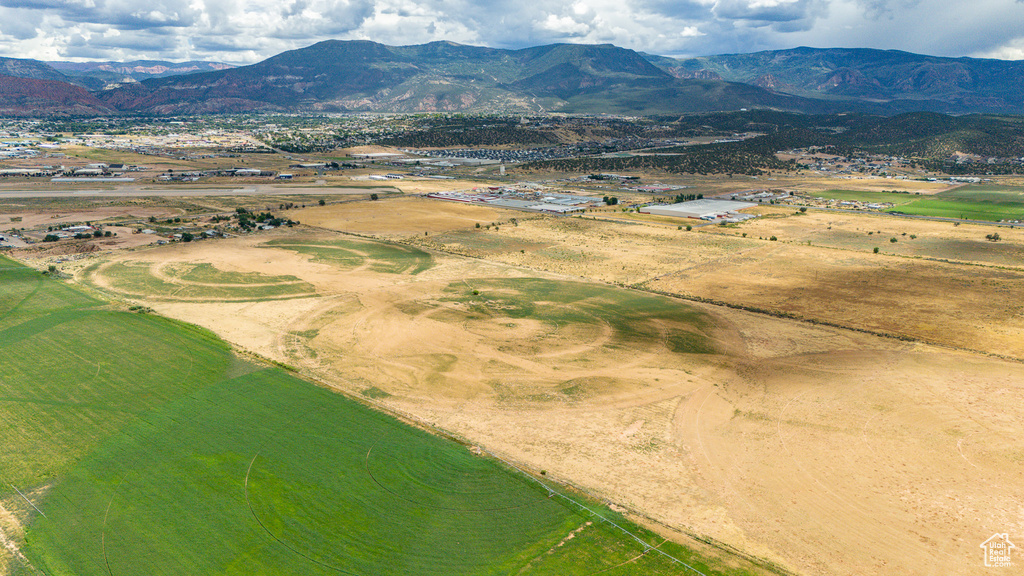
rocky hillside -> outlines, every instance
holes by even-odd
[[[660,68],[678,78],[711,77],[763,87],[776,93],[857,103],[871,101],[896,111],[929,110],[953,113],[981,112],[1024,113],[1024,62],[968,58],[946,58],[920,55],[893,50],[853,49],[822,49],[801,47],[789,50],[767,51],[748,54],[719,55],[681,60],[649,57]]]

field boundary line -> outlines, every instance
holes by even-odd
[[[1024,364],[1024,358],[1009,355],[940,343],[917,337],[846,325],[821,319],[803,317],[792,313],[767,309],[697,296],[664,291],[643,286],[643,282],[631,285],[621,284],[612,284],[621,288],[719,307],[727,308],[815,326],[820,326],[865,334],[878,337],[910,343],[919,344],[955,351],[979,355]]]
[[[644,553],[651,552],[657,553],[701,576],[708,576],[707,574],[699,570],[677,558],[659,549],[660,545],[652,546],[625,528],[605,517],[583,504],[553,489],[543,482],[516,465],[486,449],[481,447],[481,451],[510,467],[514,469],[528,479],[538,484],[548,491],[550,497],[557,496],[588,512],[593,516],[614,527],[640,544],[644,549]]]
[[[397,419],[406,424],[468,447],[476,446],[483,452],[517,471],[528,479],[542,486],[552,495],[556,494],[591,513],[602,520],[612,523],[584,506],[550,488],[533,475],[508,459],[499,456],[457,433],[446,429],[425,419],[385,403],[378,399],[359,395],[318,375],[297,370],[293,370],[304,380],[337,393],[355,402],[372,408]],[[740,558],[774,574],[782,576],[794,576],[793,572],[769,560],[753,556],[726,543],[718,541],[708,536],[692,533],[682,528],[669,526],[643,513],[626,507],[628,513],[676,534],[735,557]],[[232,344],[232,349],[245,357],[251,358],[272,367],[281,368],[280,364],[257,353]],[[578,491],[596,501],[608,501],[571,482],[554,480],[555,484]],[[620,526],[614,526],[642,544],[645,549],[654,548]],[[692,567],[660,550],[653,550],[657,553],[664,555],[683,566]],[[680,545],[694,550],[695,555],[702,556],[699,551],[677,541]],[[703,572],[693,569],[696,573],[709,576]]]
[[[17,488],[14,484],[9,484],[25,501],[43,517],[46,518],[46,515]]]

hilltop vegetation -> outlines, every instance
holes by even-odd
[[[763,135],[735,142],[667,147],[650,150],[650,154],[622,157],[588,157],[532,163],[526,168],[584,172],[626,170],[663,170],[667,172],[698,174],[718,173],[758,175],[768,171],[796,169],[796,164],[779,160],[775,153],[788,150],[815,147],[824,153],[852,157],[876,154],[904,157],[929,170],[953,174],[1003,174],[1024,172],[1024,165],[1018,159],[1024,155],[1024,118],[1005,116],[972,116],[956,117],[934,113],[911,113],[890,117],[863,115],[806,115],[767,111],[743,112],[685,116],[671,119],[672,132],[679,134],[724,136],[734,132],[763,132]],[[956,155],[978,157],[971,162]],[[988,157],[997,158],[991,162],[980,160]]]

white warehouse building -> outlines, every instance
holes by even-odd
[[[666,216],[703,219],[726,218],[734,217],[736,211],[758,205],[754,203],[712,199],[699,199],[691,201],[668,205],[647,206],[639,209],[641,213]]]

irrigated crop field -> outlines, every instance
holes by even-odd
[[[918,191],[914,193],[912,188],[904,193],[899,193],[871,190],[840,190],[810,191],[805,192],[807,196],[838,200],[885,203],[892,203],[896,205],[885,211],[905,214],[960,219],[990,221],[1013,220],[1024,220],[1024,188],[995,185],[968,185],[931,193]],[[909,188],[902,183],[892,185]]]
[[[214,330],[232,343],[292,366],[333,388],[456,434],[553,481],[568,482],[648,520],[662,534],[725,562],[721,548],[699,547],[700,539],[759,558],[760,570],[776,566],[802,574],[975,574],[980,561],[977,546],[994,532],[1024,530],[1017,503],[1024,497],[1019,471],[1024,442],[1019,433],[1024,366],[1017,362],[930,344],[1022,357],[1021,270],[1013,260],[1024,240],[1008,229],[999,242],[985,241],[988,228],[867,215],[764,209],[766,217],[733,227],[686,230],[637,217],[632,223],[515,214],[476,229],[478,207],[411,198],[307,209],[304,222],[323,209],[327,225],[391,239],[386,244],[321,229],[278,230],[270,234],[118,254],[85,269],[82,279],[98,288]],[[299,283],[310,291],[284,300],[255,290],[239,301],[145,298],[117,283],[120,271],[139,263],[150,273],[193,267],[175,278],[211,280],[223,272],[226,284]],[[322,529],[324,541],[340,538],[332,527],[283,522],[270,529],[291,534],[282,542],[307,554]],[[322,498],[331,478],[319,476],[303,485],[283,485],[282,491]],[[371,475],[404,474],[398,459],[374,461],[376,448],[366,448]],[[320,453],[344,453],[339,435],[303,438]],[[558,569],[569,574],[590,555],[562,555]],[[280,501],[266,506],[316,511],[324,506]],[[435,204],[442,215],[424,236],[424,216]],[[432,460],[441,480],[454,463]],[[409,489],[429,491],[433,483],[423,480]],[[871,331],[904,337],[904,341],[872,335]],[[589,527],[571,540],[585,542]]]

